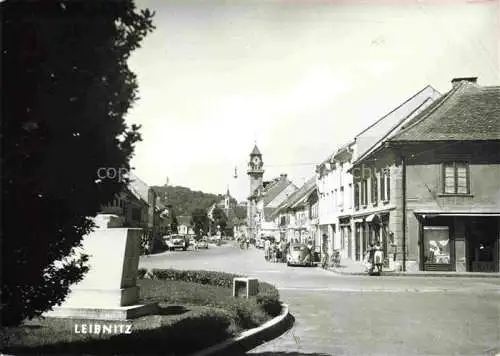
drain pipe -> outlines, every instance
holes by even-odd
[[[403,267],[402,265],[403,272],[406,272],[406,158],[401,154],[402,174],[402,237]]]

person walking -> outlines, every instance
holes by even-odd
[[[374,260],[375,248],[373,243],[374,242],[370,243],[370,247],[368,253],[368,260],[370,264],[369,274],[371,275],[373,273],[374,269]]]
[[[287,244],[285,240],[283,238],[280,243],[281,257],[281,261],[282,263],[286,262],[286,246]]]
[[[330,264],[328,250],[328,237],[326,233],[322,235],[322,237],[323,241],[321,253],[322,264],[322,268],[326,268],[330,267],[329,264]]]
[[[376,267],[379,274],[381,273],[383,264],[383,253],[380,244],[381,243],[377,240],[375,244],[374,251],[374,266]]]
[[[269,239],[265,239],[264,245],[265,259],[267,261],[269,261],[270,257],[270,249],[271,245]]]

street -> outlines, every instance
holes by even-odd
[[[252,248],[243,251],[230,243],[219,247],[211,245],[208,250],[169,252],[153,256],[141,256],[140,268],[203,269],[245,274],[274,284],[279,288],[281,298],[289,307],[296,320],[293,328],[282,336],[250,351],[252,355],[432,355],[477,355],[500,353],[500,279],[494,278],[383,277],[342,276],[317,268],[288,267],[284,264],[265,262],[262,251]]]

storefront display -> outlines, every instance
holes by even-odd
[[[425,226],[423,230],[424,230],[424,263],[432,265],[438,264],[445,265],[450,265],[450,249],[449,228],[446,226]]]

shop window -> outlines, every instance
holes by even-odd
[[[470,188],[469,179],[470,181],[469,167],[467,163],[461,162],[443,163],[443,193],[448,194],[469,194],[470,191],[469,186]]]
[[[446,226],[426,226],[423,228],[424,250],[424,263],[429,264],[439,264],[443,265],[450,264],[450,253],[449,232],[449,228]]]

